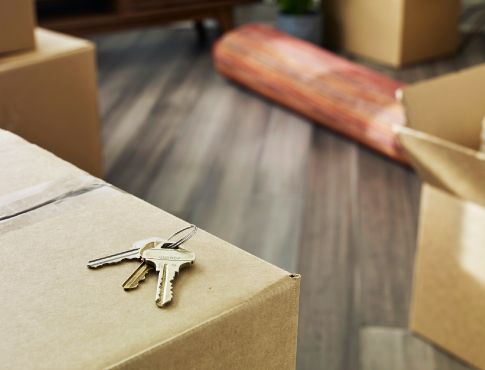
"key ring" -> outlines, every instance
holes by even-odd
[[[175,242],[168,247],[166,248],[173,249],[174,249],[190,239],[196,233],[198,229],[196,225],[191,224],[191,225],[181,229],[170,236],[170,237],[165,240],[169,240],[176,235],[186,230],[193,228],[193,230],[189,233],[180,239],[176,242]]]

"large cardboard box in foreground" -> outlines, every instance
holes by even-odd
[[[35,32],[37,47],[33,51],[11,54],[0,59],[0,128],[11,131],[85,170],[95,176],[102,177],[102,159],[97,97],[97,83],[95,61],[95,49],[92,43],[84,40],[37,28]]]
[[[393,66],[398,66],[446,55],[455,52],[458,45],[458,28],[460,16],[460,0],[324,0],[322,4],[325,17],[325,32],[324,37],[329,45],[372,60]]]
[[[34,48],[35,44],[34,33],[34,7],[33,0],[0,0],[0,54],[5,53],[16,52],[22,50]]]
[[[485,153],[478,152],[480,141],[481,122],[485,114],[485,65],[476,67],[413,85],[403,89],[403,101],[407,114],[410,129],[401,129],[400,138],[409,158],[424,182],[422,190],[410,329],[467,362],[481,369],[485,368]]]
[[[184,268],[174,281],[173,302],[164,309],[155,305],[156,275],[151,272],[136,290],[125,292],[121,285],[137,266],[138,262],[127,262],[94,270],[86,268],[89,260],[129,249],[135,241],[155,236],[164,238],[188,224],[184,221],[114,188],[11,133],[0,130],[0,248],[1,252],[0,287],[0,355],[3,369],[188,369],[213,370],[242,369],[289,370],[295,368],[299,289],[299,276],[292,275],[200,230],[183,246],[197,254],[194,265]]]

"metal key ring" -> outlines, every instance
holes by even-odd
[[[170,237],[165,240],[169,240],[176,235],[186,230],[193,228],[193,230],[189,233],[174,243],[169,247],[167,248],[173,249],[177,248],[179,246],[190,239],[196,233],[198,229],[196,225],[191,224],[191,225],[184,228],[183,228],[170,236]]]

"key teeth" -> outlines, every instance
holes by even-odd
[[[88,263],[88,267],[94,269],[101,268],[105,266],[117,264],[123,261],[118,261],[120,262],[106,263],[93,265],[89,265]]]
[[[148,275],[149,270],[146,270],[145,274],[139,279],[135,287],[134,285],[134,288],[137,288],[142,281],[143,283],[146,279],[147,273]]]
[[[135,257],[131,258],[125,258],[111,262],[106,262],[98,264],[91,264],[91,262],[96,262],[94,261],[89,261],[88,263],[88,267],[94,269],[95,269],[110,265],[115,265],[125,261],[135,260],[139,259],[139,257]]]
[[[157,306],[161,308],[162,308],[172,301],[173,296],[172,285],[171,283],[169,293],[167,297],[168,298],[166,302],[164,304],[163,299],[164,298],[160,296],[156,301]],[[164,283],[160,284],[161,295],[163,295],[163,284]],[[172,278],[171,282],[173,280]]]
[[[161,308],[165,307],[168,304],[172,301],[173,297],[173,286],[172,282],[173,282],[177,273],[175,270],[175,274],[169,278],[169,288],[167,296],[167,299],[165,303],[163,302],[163,298],[165,281],[163,279],[159,286],[160,290],[160,294],[161,294],[156,301],[157,306]]]
[[[139,285],[140,283],[145,281],[147,275],[150,270],[148,269],[147,269],[140,279],[137,281],[136,285],[132,286],[125,286],[126,282],[123,285],[124,290],[129,290],[136,289]]]
[[[129,290],[137,288],[139,284],[141,281],[145,280],[146,276],[146,274],[154,268],[149,265],[148,265],[144,262],[138,267],[122,285],[125,290]]]

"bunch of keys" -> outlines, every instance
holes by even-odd
[[[132,275],[122,284],[125,290],[135,289],[144,278],[148,272],[154,269],[159,273],[156,297],[156,303],[159,307],[163,307],[172,300],[172,281],[179,272],[182,267],[193,264],[195,260],[195,254],[181,247],[181,245],[188,240],[196,233],[197,229],[196,225],[191,225],[176,232],[166,239],[154,237],[135,242],[132,249],[117,254],[94,260],[88,262],[88,268],[96,268],[121,262],[127,260],[140,260],[142,262]],[[192,229],[192,231],[174,243],[170,241],[174,236],[188,229]]]

